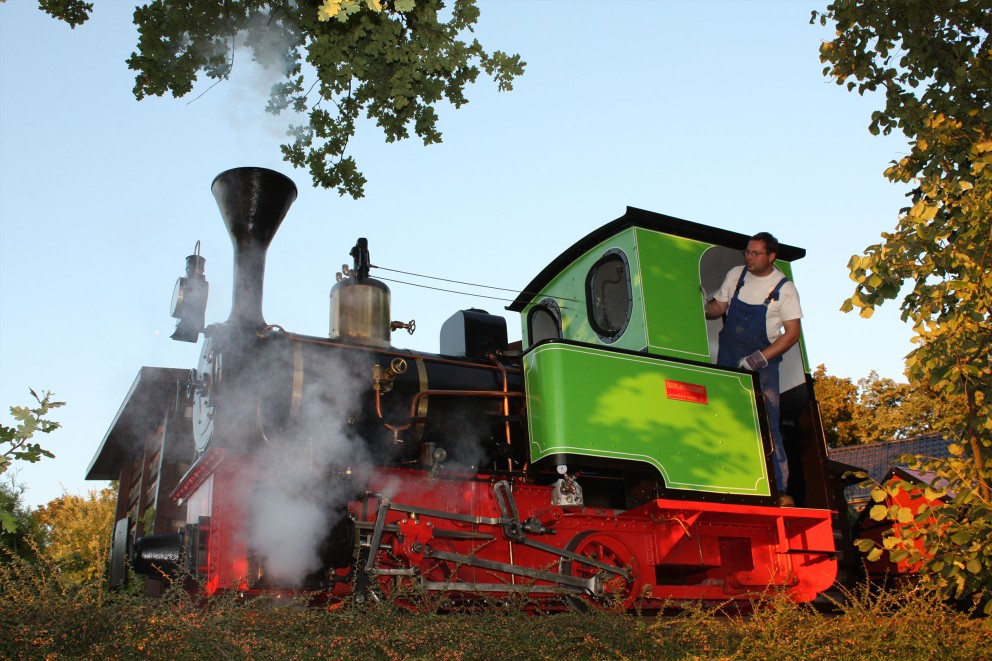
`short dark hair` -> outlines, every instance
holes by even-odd
[[[779,251],[779,242],[770,232],[759,232],[751,237],[751,241],[761,241],[765,243],[766,251],[777,254]]]

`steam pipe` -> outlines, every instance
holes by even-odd
[[[296,186],[289,178],[275,171],[253,166],[228,170],[218,175],[212,183],[211,189],[231,238],[234,251],[234,279],[232,308],[227,324],[250,329],[263,328],[267,325],[262,314],[263,285],[266,254],[272,239],[297,195]]]

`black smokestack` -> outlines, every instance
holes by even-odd
[[[262,168],[246,167],[227,170],[216,177],[211,188],[231,238],[234,250],[234,283],[232,309],[227,323],[243,327],[260,328],[266,325],[262,312],[263,285],[266,254],[271,241],[291,205],[297,197],[297,190],[292,180],[277,172]]]

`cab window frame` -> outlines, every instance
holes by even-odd
[[[562,319],[560,307],[555,299],[551,298],[546,298],[532,307],[527,316],[527,328],[528,332],[529,346],[545,340],[558,340],[563,339]],[[545,336],[535,339],[534,324],[534,319],[537,314],[547,314],[554,327],[555,333],[553,336]]]
[[[592,329],[603,343],[614,343],[622,337],[631,320],[633,309],[633,295],[630,264],[625,252],[619,248],[610,248],[589,268],[586,278],[585,286],[587,309],[587,319]],[[599,322],[609,319],[609,312],[619,312],[622,305],[604,304],[606,298],[596,295],[593,288],[598,282],[602,289],[603,281],[596,278],[605,264],[619,262],[622,267],[621,279],[625,290],[626,302],[625,310],[621,312],[623,322],[606,327]],[[619,288],[620,282],[611,281],[604,284],[612,284]]]

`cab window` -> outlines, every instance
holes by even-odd
[[[561,339],[561,314],[557,302],[552,299],[546,299],[539,304],[533,307],[528,314],[528,335],[531,345],[547,339]]]
[[[620,249],[613,249],[604,254],[591,268],[586,280],[588,316],[590,324],[600,339],[605,342],[613,342],[621,336],[629,323],[632,309],[632,299],[629,264],[625,255]]]

